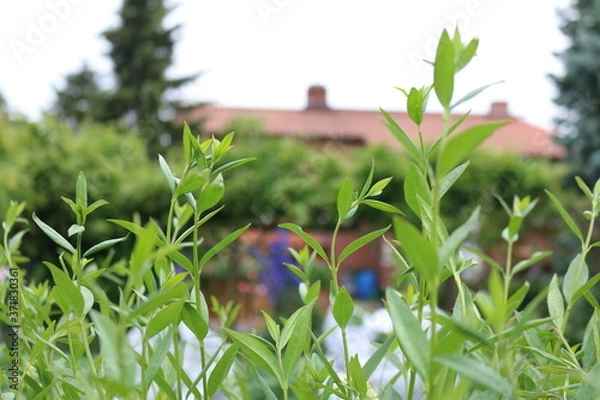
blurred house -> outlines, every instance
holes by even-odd
[[[383,116],[379,110],[359,110],[333,109],[328,105],[326,89],[322,86],[312,86],[308,89],[306,107],[300,110],[235,108],[211,105],[189,111],[180,117],[190,122],[201,121],[204,133],[221,135],[233,120],[260,120],[266,133],[273,136],[299,138],[317,146],[334,145],[342,148],[357,146],[382,144],[401,150],[399,142],[387,127]],[[493,102],[487,114],[471,114],[459,128],[458,132],[475,125],[501,121],[510,121],[507,125],[498,130],[481,145],[486,151],[510,153],[531,157],[557,159],[564,158],[565,150],[554,142],[552,133],[532,125],[510,114],[508,104],[504,102]],[[342,281],[354,290],[355,295],[366,298],[374,296],[378,289],[388,284],[394,275],[394,261],[390,249],[380,238],[366,246],[344,262]],[[443,129],[442,113],[427,113],[421,126],[425,142],[432,143],[438,138]],[[417,129],[406,112],[393,112],[387,111],[415,143],[419,142]],[[275,232],[265,234],[256,229],[250,229],[241,239],[251,243],[260,233],[269,245],[275,240]],[[337,247],[339,251],[366,232],[341,232]],[[328,252],[331,247],[329,232],[311,232]],[[299,249],[305,244],[291,232],[290,247]],[[457,114],[452,116],[453,123],[463,115]]]
[[[328,107],[326,89],[322,86],[311,86],[308,90],[306,108],[299,110],[234,108],[210,105],[192,110],[181,117],[190,122],[203,120],[203,130],[210,134],[220,134],[233,119],[249,119],[262,121],[266,132],[274,136],[288,136],[297,137],[315,144],[336,144],[342,146],[356,146],[376,144],[384,144],[400,150],[400,145],[388,128],[380,111],[376,110],[357,110],[335,109]],[[487,114],[471,114],[461,126],[459,131],[475,125],[497,121],[511,121],[508,125],[501,128],[483,143],[482,148],[489,151],[506,152],[532,157],[561,158],[565,155],[565,149],[553,142],[552,133],[532,125],[510,114],[507,102],[493,102]],[[422,128],[425,142],[431,143],[441,134],[443,126],[442,115],[438,113],[427,113],[424,118]],[[405,112],[392,112],[386,110],[415,142],[419,141],[416,127]],[[453,123],[462,116],[457,114],[452,117]]]

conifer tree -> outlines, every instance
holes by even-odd
[[[564,109],[563,115],[557,119],[557,125],[560,136],[559,141],[564,144],[568,152],[568,156],[575,166],[574,174],[581,176],[588,184],[593,184],[600,176],[600,2],[591,0],[575,0],[569,9],[563,10],[561,14],[562,23],[561,30],[570,39],[570,45],[558,55],[564,66],[564,74],[560,76],[551,76],[560,94],[554,99],[555,103]]]

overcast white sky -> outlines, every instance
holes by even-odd
[[[551,53],[565,48],[567,41],[558,29],[557,7],[563,8],[569,5],[569,0],[291,0],[181,0],[170,3],[180,4],[167,22],[183,24],[172,76],[202,71],[198,80],[181,91],[181,96],[192,101],[210,101],[227,106],[298,108],[305,107],[307,86],[317,83],[327,86],[329,105],[335,108],[376,109],[380,107],[391,110],[404,109],[404,98],[394,87],[418,86],[430,82],[431,70],[418,60],[433,57],[434,44],[443,28],[461,27],[464,38],[479,37],[481,41],[476,61],[463,71],[457,85],[457,94],[465,93],[478,86],[500,80],[506,81],[490,89],[468,105],[476,112],[487,112],[491,101],[507,101],[511,113],[539,126],[550,128],[557,111],[550,101],[556,92],[546,74],[561,71],[561,65]],[[66,74],[78,70],[85,60],[105,76],[110,76],[110,63],[104,55],[108,50],[107,44],[99,35],[103,30],[116,24],[120,0],[32,0],[16,2],[1,0],[0,6],[0,89],[12,108],[35,118],[52,103],[55,87],[60,86]]]

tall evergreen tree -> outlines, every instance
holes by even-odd
[[[96,73],[85,63],[80,71],[67,76],[65,85],[62,89],[56,90],[56,99],[52,109],[55,114],[66,121],[70,126],[74,128],[78,126],[83,122],[87,120],[94,121],[103,121],[107,120],[106,99],[107,93],[102,90],[99,84]]]
[[[117,27],[104,32],[105,38],[110,42],[111,48],[109,55],[113,62],[113,69],[116,81],[116,90],[109,104],[109,110],[115,114],[111,117],[125,120],[128,124],[140,130],[151,146],[156,149],[173,130],[169,123],[173,117],[174,103],[167,100],[168,90],[176,89],[193,80],[196,76],[190,76],[174,79],[167,77],[167,70],[172,65],[175,39],[174,35],[181,26],[177,25],[169,28],[164,26],[164,20],[171,10],[162,0],[125,0],[119,13],[120,21]]]
[[[556,104],[564,109],[564,115],[557,119],[557,125],[560,136],[559,140],[567,149],[569,158],[573,161],[575,168],[574,173],[580,176],[589,184],[593,184],[600,176],[600,1],[592,0],[575,0],[569,9],[563,10],[560,15],[562,20],[561,30],[570,40],[570,46],[558,55],[564,66],[564,75],[552,77],[560,94],[554,100]]]

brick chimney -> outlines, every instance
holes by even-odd
[[[329,108],[326,101],[326,90],[324,86],[317,85],[309,86],[308,92],[307,105],[306,110],[328,110]]]
[[[488,114],[488,117],[497,118],[507,118],[511,117],[508,111],[508,103],[506,102],[493,102],[491,105],[490,110]]]

